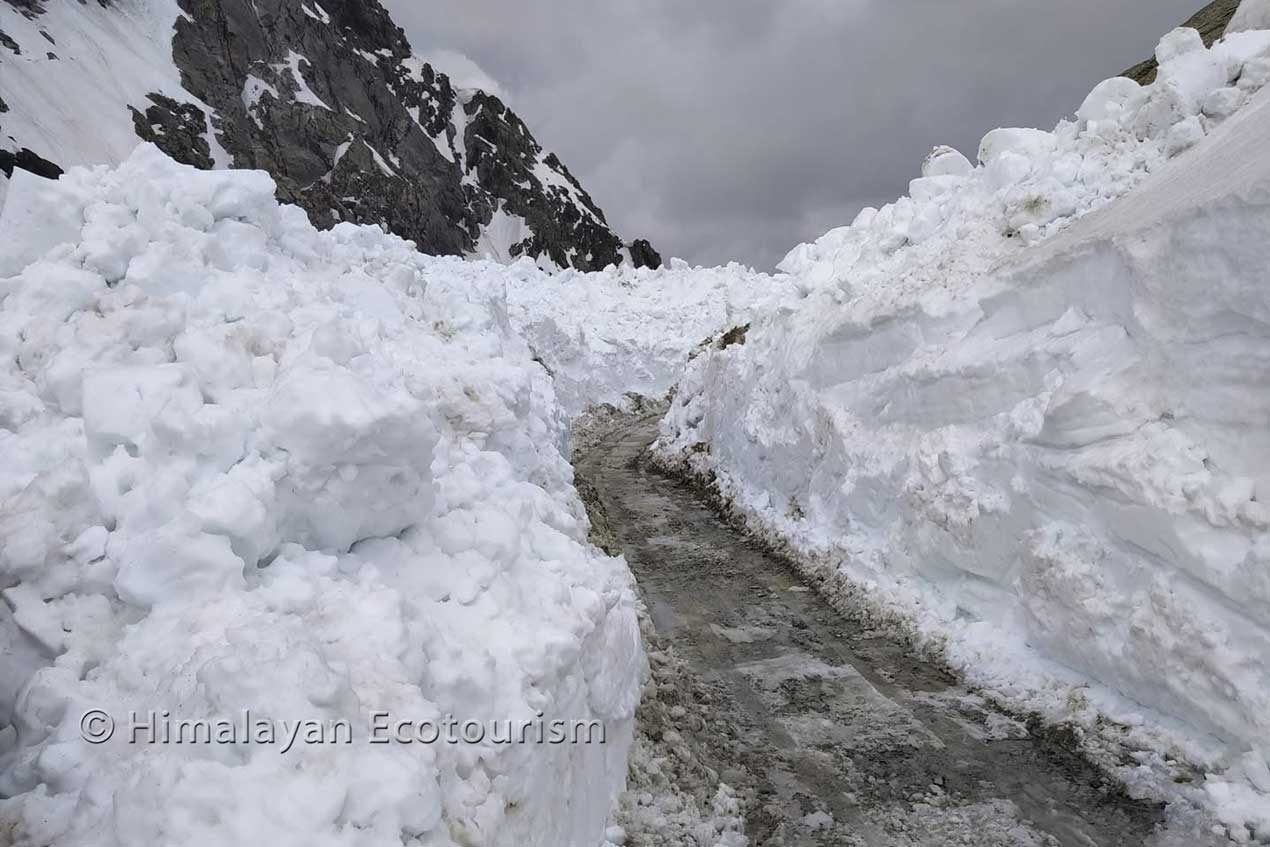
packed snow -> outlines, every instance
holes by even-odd
[[[12,844],[495,845],[598,844],[625,778],[643,660],[628,570],[587,543],[587,523],[567,459],[567,423],[548,375],[509,323],[503,266],[427,257],[383,231],[344,224],[318,233],[298,208],[277,205],[272,181],[261,172],[193,171],[143,145],[119,169],[74,169],[56,183],[18,172],[0,219],[0,513],[3,652],[0,665],[0,833]],[[350,743],[238,737],[233,744],[177,744],[127,732],[128,713],[166,710],[172,720],[311,722],[352,727]],[[530,743],[501,743],[496,728],[478,742],[370,745],[373,711],[416,723],[453,719],[530,728]],[[601,721],[604,743],[533,744],[534,721]],[[99,747],[85,741],[80,717],[93,708],[114,716],[118,732]]]
[[[515,281],[508,287],[512,318],[539,359],[552,374],[562,405],[572,416],[599,404],[625,407],[629,394],[650,398],[663,398],[683,373],[689,361],[729,328],[746,322],[758,310],[791,296],[792,288],[786,278],[768,276],[738,264],[715,268],[692,267],[678,259],[656,270],[625,265],[589,275],[569,270],[551,275],[523,259],[507,269]]]
[[[1097,732],[1111,716],[1137,762],[1120,770],[1134,790],[1213,808],[1235,840],[1270,839],[1270,507],[1270,331],[1270,158],[1270,92],[1270,31],[1240,30],[1207,50],[1194,30],[1178,29],[1161,40],[1159,81],[1144,89],[1126,78],[1106,81],[1056,130],[999,129],[984,137],[976,165],[950,148],[936,148],[906,197],[792,252],[782,264],[802,296],[757,316],[736,344],[714,346],[691,362],[663,426],[658,451],[664,461],[710,479],[754,528],[792,549],[831,591],[864,593],[875,608],[901,615],[973,680],[1014,705]],[[1193,762],[1209,775],[1194,783],[1179,762]]]

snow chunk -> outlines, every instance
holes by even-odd
[[[1229,22],[1225,31],[1227,35],[1248,31],[1259,30],[1270,30],[1270,0],[1243,0]]]
[[[1163,65],[1188,54],[1202,54],[1207,51],[1198,30],[1188,27],[1177,27],[1162,38],[1155,49],[1155,56],[1159,64]]]
[[[56,246],[76,239],[83,223],[78,217],[73,189],[57,180],[50,188],[50,181],[16,168],[10,181],[6,202],[0,209],[0,229],[7,235],[0,247],[0,277],[15,275]]]
[[[1172,127],[1166,140],[1165,149],[1166,156],[1172,157],[1183,151],[1192,147],[1204,138],[1204,128],[1198,116],[1193,116]]]
[[[344,367],[300,362],[280,374],[261,414],[261,444],[284,454],[286,466],[277,519],[282,535],[312,548],[345,552],[360,540],[399,534],[418,520],[418,515],[432,506],[431,466],[437,437],[421,401],[400,386],[391,392],[376,387]]]
[[[1213,92],[1204,99],[1202,105],[1202,112],[1207,117],[1219,120],[1227,118],[1236,112],[1244,103],[1246,99],[1246,93],[1237,87],[1226,87]]]
[[[955,149],[947,146],[936,146],[924,162],[922,168],[922,177],[957,176],[966,176],[972,172],[973,166],[965,156]]]
[[[1112,120],[1117,121],[1128,115],[1136,113],[1147,97],[1147,93],[1136,81],[1123,77],[1114,77],[1099,83],[1086,98],[1075,114],[1080,121],[1092,122]]]
[[[1020,128],[1004,128],[991,131],[982,139],[978,153],[980,163],[990,165],[1007,155],[1013,154],[1033,158],[1042,157],[1056,149],[1057,141],[1052,133],[1034,129]]]

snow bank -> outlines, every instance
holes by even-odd
[[[762,274],[735,263],[720,268],[692,268],[678,259],[658,270],[625,266],[596,273],[545,273],[526,258],[508,269],[514,280],[508,288],[513,323],[527,339],[535,354],[552,373],[562,405],[572,416],[598,403],[622,406],[628,393],[653,398],[663,398],[682,374],[689,359],[711,337],[747,321],[757,308],[786,299],[793,289],[787,277]]]
[[[534,845],[597,844],[625,773],[642,655],[627,571],[586,543],[586,521],[563,450],[567,427],[548,377],[507,321],[504,268],[425,256],[373,227],[314,231],[298,208],[277,206],[272,181],[261,172],[196,172],[142,146],[119,169],[74,170],[57,183],[17,174],[0,223],[0,450],[0,640],[0,830],[12,844]],[[180,744],[128,739],[128,712],[175,720],[309,722],[352,727],[347,743],[278,743]],[[531,727],[528,744],[506,744],[492,728],[479,743],[368,744],[374,710],[415,724],[446,719]],[[554,720],[603,721],[605,743],[537,744],[533,727]],[[81,738],[81,715],[101,708],[118,722],[114,738],[96,747]]]
[[[826,571],[912,621],[976,681],[1048,715],[1095,723],[1084,701],[1134,727],[1132,743],[1178,743],[1169,753],[1230,774],[1209,778],[1208,797],[1237,838],[1270,837],[1270,747],[1270,426],[1270,158],[1270,95],[1255,93],[1270,77],[1270,32],[1243,31],[1206,50],[1193,30],[1177,30],[1159,44],[1160,80],[1146,89],[1122,78],[1105,82],[1055,131],[999,129],[984,138],[977,167],[947,147],[935,151],[908,196],[792,252],[782,266],[803,289],[802,301],[757,317],[743,342],[694,359],[662,428],[660,456],[714,479],[744,514]],[[1142,752],[1126,778],[1151,781],[1164,760]],[[1154,789],[1203,796],[1162,776]]]

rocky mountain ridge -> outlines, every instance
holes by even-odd
[[[1,0],[0,5],[0,167],[6,175],[16,167],[52,177],[69,165],[113,161],[120,152],[94,150],[90,138],[68,139],[85,132],[80,113],[91,111],[91,123],[150,141],[179,161],[202,168],[233,167],[265,170],[276,180],[280,199],[302,206],[319,227],[346,221],[375,224],[414,241],[425,253],[483,255],[510,261],[522,255],[585,271],[623,262],[657,266],[661,259],[647,242],[622,243],[588,193],[558,157],[542,148],[523,121],[499,98],[481,90],[457,90],[446,75],[415,56],[408,39],[377,0],[101,0],[53,5],[39,0]],[[152,72],[131,66],[148,50],[162,54],[164,30],[154,22],[166,15],[171,19],[169,67]],[[93,51],[107,53],[105,75],[118,71],[119,81],[102,81],[102,66],[92,66]],[[106,91],[100,103],[74,101],[75,89]],[[147,41],[133,22],[149,24],[159,33]]]

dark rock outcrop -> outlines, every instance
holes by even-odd
[[[478,91],[463,107],[466,115],[465,156],[467,169],[484,189],[502,203],[503,210],[524,218],[535,235],[512,248],[513,255],[547,256],[558,265],[597,269],[620,262],[622,243],[609,228],[602,212],[554,153],[545,154],[521,119],[493,95]]]
[[[346,220],[377,225],[416,242],[425,253],[456,254],[472,251],[482,223],[489,221],[494,208],[477,186],[466,185],[452,151],[448,159],[437,138],[448,147],[457,96],[444,76],[413,59],[409,43],[375,0],[323,0],[319,3],[279,0],[181,0],[184,16],[177,24],[173,53],[186,89],[214,109],[216,134],[235,166],[266,170],[277,180],[280,198],[304,207],[318,226]],[[165,136],[155,142],[170,155],[192,164],[182,139]]]
[[[0,149],[0,172],[7,178],[12,176],[15,169],[21,169],[42,177],[53,179],[59,178],[64,172],[61,167],[26,148],[13,152]]]
[[[29,18],[33,18],[45,12],[45,4],[44,0],[6,0],[7,3]]]
[[[147,108],[144,114],[133,107],[131,111],[136,134],[144,140],[152,142],[180,161],[205,169],[210,169],[214,166],[206,134],[208,125],[206,115],[201,109],[191,103],[180,103],[161,94],[153,93],[147,96],[154,103]]]
[[[1239,5],[1240,0],[1217,0],[1202,9],[1181,25],[1198,30],[1205,44],[1210,46],[1221,37]],[[1149,85],[1155,81],[1158,68],[1157,60],[1153,57],[1125,71],[1122,75],[1131,78],[1143,85]]]
[[[637,239],[628,246],[633,265],[638,268],[645,267],[656,269],[661,267],[663,263],[662,257],[646,239]]]

